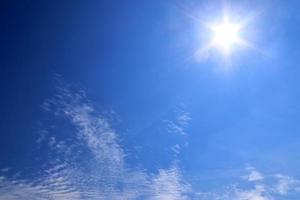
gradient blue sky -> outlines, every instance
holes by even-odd
[[[0,200],[79,199],[140,199],[175,200],[180,199],[219,200],[296,200],[300,199],[300,137],[299,133],[300,93],[299,43],[300,27],[299,0],[208,1],[180,0],[124,1],[78,1],[70,0],[32,1],[28,0],[20,1],[9,0],[0,2],[0,38],[1,42],[0,65],[0,132]],[[221,19],[224,6],[233,20],[247,21],[240,36],[252,43],[252,47],[236,46],[227,60],[219,49],[213,48],[199,56],[197,52],[208,43],[213,34],[203,25]]]

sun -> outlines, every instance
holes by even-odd
[[[221,54],[222,62],[231,63],[234,57],[233,54],[237,51],[244,51],[247,49],[251,49],[260,52],[262,51],[252,43],[250,38],[253,31],[250,30],[250,25],[256,17],[256,14],[249,15],[245,16],[231,12],[230,13],[225,7],[222,14],[217,17],[217,20],[212,21],[204,22],[202,20],[197,21],[197,23],[200,21],[199,36],[201,44],[200,48],[198,48],[194,54],[195,58],[200,61],[204,60],[208,58],[216,58],[215,55]]]
[[[240,31],[241,27],[240,25],[236,23],[230,22],[230,21],[226,16],[221,23],[210,26],[211,31],[212,29],[213,35],[212,33],[213,37],[211,44],[216,47],[220,48],[224,53],[229,53],[235,45],[239,44],[242,40],[240,36]]]

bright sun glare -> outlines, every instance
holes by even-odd
[[[212,45],[221,48],[225,53],[229,53],[234,45],[235,45],[241,42],[241,39],[239,34],[240,28],[241,28],[239,24],[235,24],[230,22],[227,18],[225,18],[222,23],[215,25],[211,26],[211,30],[213,31],[213,36]]]
[[[204,59],[208,56],[211,55],[211,51],[218,50],[222,53],[225,58],[226,62],[231,60],[231,55],[234,50],[241,50],[245,48],[251,48],[256,50],[260,50],[253,45],[253,44],[243,37],[248,29],[248,24],[252,18],[246,17],[245,19],[241,19],[241,17],[235,17],[234,13],[230,13],[224,9],[223,13],[223,17],[218,22],[210,23],[204,23],[205,27],[209,30],[209,35],[208,35],[211,39],[199,49],[195,52],[196,59]],[[203,38],[207,39],[207,35]],[[248,36],[249,38],[249,34],[245,34]]]

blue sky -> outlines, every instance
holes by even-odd
[[[82,200],[105,199],[194,200],[296,200],[300,198],[300,138],[298,133],[300,108],[299,103],[299,40],[300,28],[299,2],[295,0],[214,1],[160,1],[156,0],[150,1],[17,1],[1,1],[0,33],[1,37],[0,82],[1,87],[0,110],[0,200],[34,200],[45,199]],[[217,47],[206,48],[214,33],[206,26],[219,21],[224,17],[224,9],[232,21],[245,22],[239,34],[248,44],[238,43],[227,54]]]

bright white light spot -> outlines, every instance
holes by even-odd
[[[200,61],[214,55],[216,49],[220,51],[223,57],[222,61],[225,60],[226,64],[231,63],[232,59],[231,55],[233,52],[233,50],[244,50],[247,48],[249,48],[260,51],[257,47],[256,47],[248,40],[249,35],[250,34],[246,32],[249,31],[248,23],[253,19],[248,17],[243,19],[242,20],[241,16],[238,17],[232,13],[228,12],[224,7],[222,18],[217,22],[204,23],[205,27],[210,31],[208,35],[202,35],[203,32],[208,33],[205,31],[201,31],[200,36],[204,36],[203,39],[207,40],[207,36],[211,38],[211,39],[195,52],[195,58]],[[243,37],[247,36],[247,38]]]
[[[234,45],[240,42],[241,40],[239,34],[240,29],[240,25],[232,23],[227,19],[225,18],[221,24],[218,24],[211,27],[212,31],[214,32],[212,44],[215,46],[217,46],[222,49],[225,53],[229,53]]]

